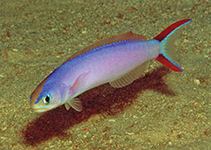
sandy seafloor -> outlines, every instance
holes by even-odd
[[[102,2],[90,0],[37,1],[15,0],[0,0],[0,7],[0,103],[0,150],[21,149],[28,150],[59,149],[103,149],[120,150],[129,149],[133,150],[152,149],[207,149],[211,149],[211,48],[211,2],[207,0],[170,1],[142,0],[125,1],[117,0],[109,0]],[[74,53],[94,43],[112,36],[130,31],[146,36],[149,40],[176,21],[190,17],[193,21],[185,27],[183,32],[176,42],[176,57],[184,70],[180,73],[170,71],[154,60],[149,61],[146,74],[125,88],[115,89],[108,84],[93,89],[79,96],[83,103],[84,109],[81,113],[71,109],[67,112],[63,106],[42,114],[34,113],[29,105],[29,95],[42,80]]]

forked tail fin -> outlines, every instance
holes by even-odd
[[[172,57],[175,56],[172,54],[174,50],[174,43],[176,39],[180,34],[182,30],[182,28],[181,27],[190,22],[191,22],[191,19],[183,19],[185,20],[181,20],[177,22],[176,22],[168,27],[158,35],[152,39],[155,39],[161,42],[162,46],[162,49],[159,55],[155,59],[170,69],[177,72],[182,72],[183,70],[179,65],[174,62]]]

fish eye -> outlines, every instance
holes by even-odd
[[[50,103],[51,99],[50,95],[45,95],[47,96],[43,97],[43,103],[46,105]]]

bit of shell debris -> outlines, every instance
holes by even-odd
[[[109,119],[109,122],[115,122],[115,119]]]
[[[133,135],[135,133],[124,132],[128,135]]]
[[[84,30],[83,29],[82,34],[87,34],[87,32],[88,31]]]
[[[200,80],[196,79],[194,79],[194,84],[199,85],[200,85]]]

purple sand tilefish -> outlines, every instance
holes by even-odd
[[[173,48],[174,42],[181,32],[182,26],[192,21],[189,19],[184,19],[173,24],[151,40],[145,40],[145,37],[134,33],[130,31],[126,33],[97,43],[90,46],[68,58],[65,62],[42,81],[33,92],[30,97],[30,104],[35,112],[44,112],[55,108],[64,104],[67,110],[71,107],[78,111],[82,111],[82,105],[77,96],[85,92],[86,91],[103,84],[108,83],[115,88],[121,88],[131,83],[142,75],[145,65],[148,60],[155,59],[170,69],[177,72],[183,72],[182,68],[173,60],[170,52]]]

